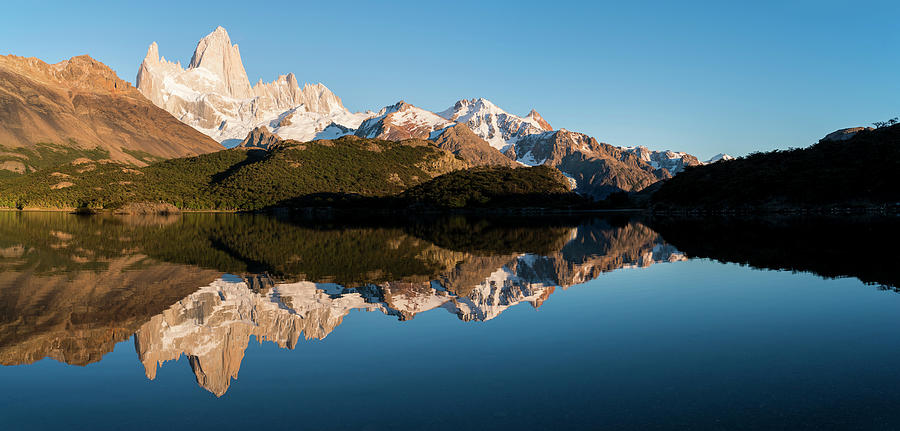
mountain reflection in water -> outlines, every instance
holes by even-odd
[[[149,379],[155,379],[158,367],[185,355],[200,386],[220,397],[237,375],[251,337],[292,349],[303,339],[325,339],[352,310],[372,311],[406,321],[423,312],[448,313],[465,322],[495,319],[510,307],[525,303],[537,308],[557,290],[589,281],[608,271],[702,257],[766,268],[811,271],[828,277],[855,276],[867,282],[892,287],[897,283],[887,264],[896,235],[894,219],[871,219],[864,222],[795,220],[763,221],[650,219],[646,221],[624,217],[475,219],[460,217],[380,222],[295,220],[268,216],[200,214],[166,217],[73,216],[69,214],[0,212],[0,365],[31,363],[47,357],[77,366],[97,362],[118,343],[133,337],[135,349]],[[831,231],[852,232],[857,244],[868,243],[877,252],[863,263],[850,256],[835,237],[817,241],[817,226],[827,226]],[[871,244],[877,234],[888,241]]]
[[[251,335],[293,349],[301,335],[307,339],[324,339],[351,310],[377,311],[404,321],[429,310],[443,310],[464,321],[483,321],[497,317],[508,308],[524,302],[538,308],[555,289],[583,283],[606,271],[686,259],[644,224],[626,219],[525,220],[472,220],[456,217],[392,226],[294,222],[266,216],[195,214],[163,218],[131,217],[83,217],[54,213],[27,214],[0,212],[0,364],[26,364],[48,357],[78,366],[98,361],[118,343],[134,335],[135,347],[149,379],[155,378],[157,366],[186,355],[201,387],[222,396],[237,373]]]

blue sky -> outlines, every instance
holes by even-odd
[[[522,115],[534,107],[555,127],[584,132],[611,144],[687,151],[705,159],[719,152],[741,155],[758,150],[808,146],[832,130],[900,116],[900,1],[614,2],[564,1],[351,2],[322,0],[314,2],[87,2],[18,2],[4,5],[0,20],[0,54],[31,55],[52,63],[85,52],[112,67],[124,79],[132,81],[151,41],[159,42],[161,55],[187,63],[198,40],[221,24],[239,46],[250,80],[271,80],[281,73],[294,72],[301,81],[326,83],[351,110],[377,109],[401,99],[427,109],[443,110],[460,98],[485,97],[508,111]]]

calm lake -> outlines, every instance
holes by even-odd
[[[900,221],[897,217],[739,218],[686,219],[636,216],[374,219],[341,220],[258,215],[198,214],[164,217],[77,216],[68,214],[0,212],[0,429],[349,429],[900,429],[900,268]]]

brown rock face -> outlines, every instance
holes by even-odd
[[[449,151],[467,161],[472,166],[501,166],[516,167],[520,165],[504,155],[473,132],[466,126],[462,124],[457,124],[447,128],[434,140],[436,146],[445,150]]]
[[[134,156],[135,151],[162,158],[190,156],[222,149],[215,141],[181,122],[168,113],[154,105],[128,83],[119,79],[109,67],[87,56],[80,56],[51,65],[37,59],[0,55],[0,146],[11,148],[27,148],[39,143],[50,143],[84,149],[99,148],[109,151],[110,159],[141,165],[147,164]]]

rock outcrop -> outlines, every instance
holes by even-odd
[[[275,144],[283,141],[278,136],[272,133],[264,126],[260,126],[253,129],[247,136],[238,146],[238,148],[270,150]]]
[[[853,127],[851,128],[846,128],[837,130],[825,136],[822,140],[827,141],[844,141],[849,139],[853,137],[861,131],[868,131],[874,129],[870,127]]]

